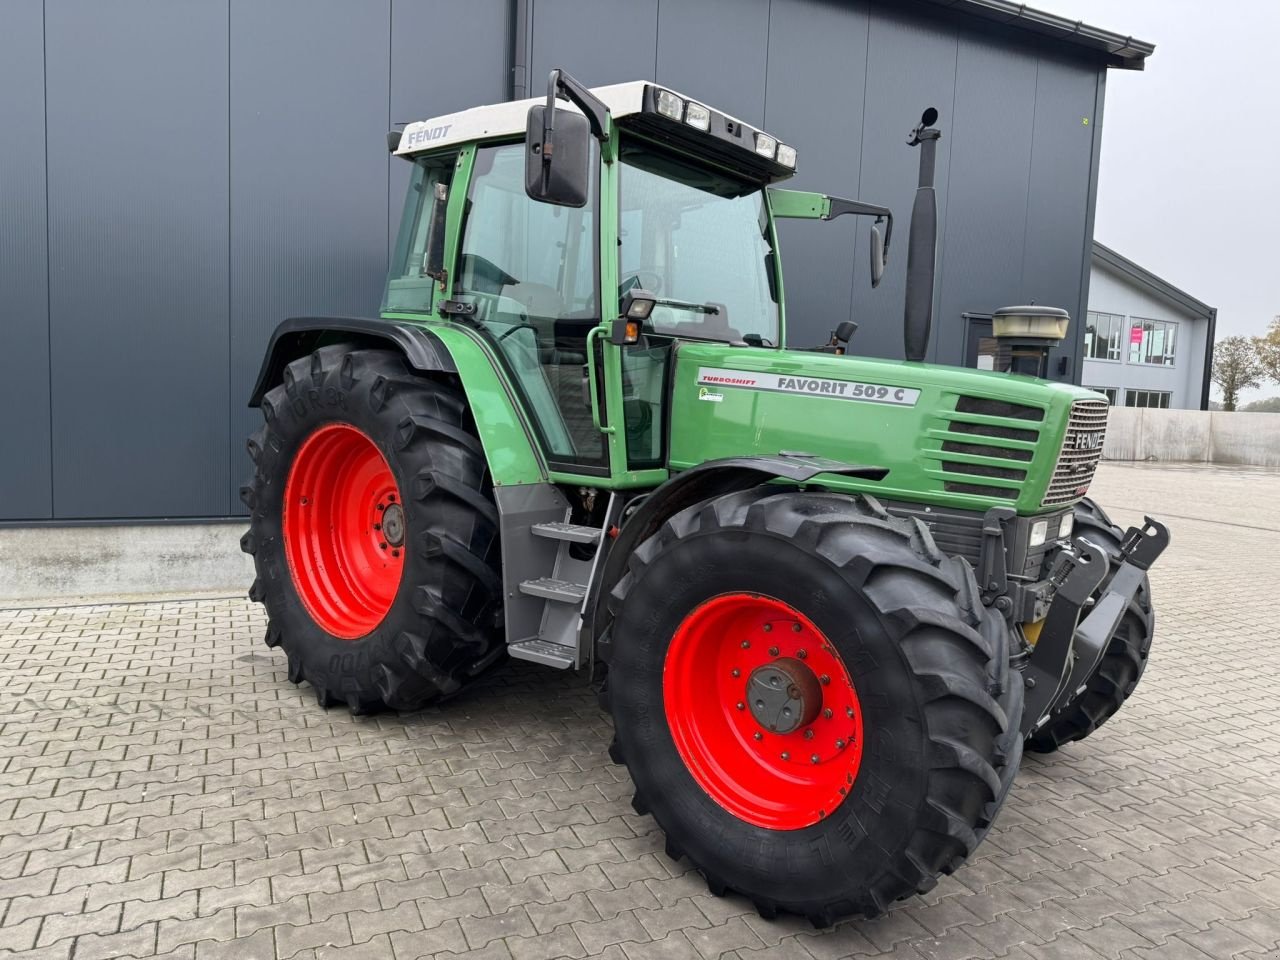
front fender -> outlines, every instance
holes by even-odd
[[[591,586],[583,623],[590,634],[582,639],[588,644],[601,640],[600,655],[607,663],[607,644],[604,640],[608,618],[606,598],[625,571],[628,558],[640,543],[656,532],[667,519],[680,511],[712,497],[747,489],[774,480],[785,480],[798,486],[825,474],[853,476],[877,482],[889,474],[886,468],[850,464],[816,456],[783,453],[775,456],[750,456],[712,460],[676,474],[652,492],[622,528],[609,550],[600,575]]]

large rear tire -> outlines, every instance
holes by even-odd
[[[924,525],[890,517],[872,498],[762,488],[718,497],[677,514],[636,550],[610,601],[613,620],[607,698],[616,726],[615,758],[625,762],[635,783],[635,808],[652,815],[666,833],[669,856],[688,855],[716,895],[732,889],[750,897],[763,917],[793,911],[823,927],[849,915],[876,916],[897,899],[927,890],[966,860],[993,819],[1020,757],[1021,684],[1008,675],[1008,630],[1002,618],[981,605],[970,566],[940,553]],[[779,677],[790,699],[756,695]]]
[[[1064,744],[1086,738],[1117,713],[1136,687],[1146,667],[1153,639],[1155,617],[1148,578],[1144,577],[1141,585],[1122,617],[1099,664],[1087,680],[1081,693],[1065,705],[1051,720],[1028,739],[1026,748],[1040,753],[1054,752]],[[1085,498],[1076,505],[1074,513],[1075,535],[1089,540],[1108,552],[1110,570],[1095,594],[1095,598],[1103,594],[1120,563],[1123,532],[1093,500]]]
[[[453,692],[501,655],[498,518],[482,448],[474,434],[464,397],[452,386],[413,374],[397,353],[333,345],[292,362],[261,403],[266,424],[247,444],[256,472],[241,494],[252,515],[241,547],[254,557],[257,576],[249,596],[265,605],[269,619],[265,641],[286,651],[290,681],[311,683],[322,706],[344,703],[356,714],[384,709],[413,710]]]

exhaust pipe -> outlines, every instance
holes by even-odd
[[[925,360],[931,330],[936,257],[937,213],[934,186],[937,142],[941,135],[939,130],[932,126],[938,119],[937,109],[930,107],[924,111],[920,123],[912,132],[907,142],[909,146],[921,146],[918,186],[913,204],[908,244],[906,291],[904,313],[904,352],[906,360],[918,362]]]

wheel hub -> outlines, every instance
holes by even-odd
[[[382,521],[382,531],[388,544],[397,548],[403,544],[404,534],[404,511],[402,505],[397,502],[392,502],[383,510]]]
[[[799,660],[786,656],[758,667],[749,676],[747,686],[747,700],[752,715],[763,728],[775,734],[788,734],[811,723],[817,718],[822,702],[822,688],[818,677]]]

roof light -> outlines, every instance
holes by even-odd
[[[709,130],[711,113],[707,107],[694,101],[689,101],[686,106],[685,121],[688,125],[704,131]]]
[[[779,164],[793,169],[795,168],[797,156],[795,148],[787,144],[779,143],[777,147],[776,159]]]
[[[656,97],[656,106],[657,112],[678,122],[682,119],[684,107],[684,101],[669,90],[658,90]]]
[[[759,155],[770,159],[774,159],[777,146],[777,141],[772,137],[763,133],[756,133],[755,152]]]

